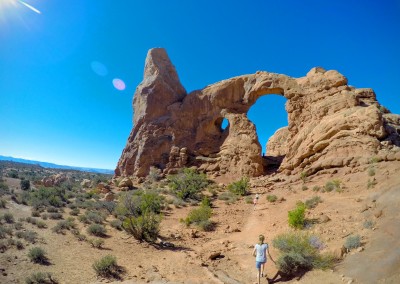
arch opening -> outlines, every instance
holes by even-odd
[[[247,113],[248,119],[252,121],[256,128],[257,137],[262,149],[261,155],[263,159],[264,174],[270,174],[277,171],[286,154],[286,149],[285,144],[286,140],[284,127],[288,127],[288,115],[286,111],[285,106],[287,99],[280,94],[267,94],[259,97],[256,101],[250,108]]]
[[[229,129],[229,122],[226,118],[222,117],[218,118],[215,122],[216,127],[217,127],[221,133],[224,132],[225,132],[225,130]]]

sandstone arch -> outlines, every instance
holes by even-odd
[[[133,103],[134,113],[134,125],[115,171],[116,176],[146,176],[151,166],[156,166],[168,173],[185,166],[195,166],[209,173],[222,174],[258,176],[264,173],[261,151],[254,125],[247,117],[246,113],[259,97],[268,94],[279,94],[287,98],[288,127],[280,136],[284,133],[285,145],[271,138],[277,152],[285,150],[286,155],[279,169],[288,173],[304,170],[313,172],[326,168],[366,162],[364,158],[379,154],[398,153],[398,137],[393,130],[391,138],[387,130],[389,123],[391,128],[399,129],[399,116],[389,121],[380,110],[373,91],[369,89],[356,89],[347,85],[347,79],[335,70],[327,71],[321,68],[314,68],[303,78],[293,78],[285,75],[266,72],[258,72],[225,80],[187,94],[180,82],[177,74],[164,49],[158,48],[149,50],[146,60],[144,78],[136,90]],[[225,117],[229,122],[229,128],[221,133],[218,123]],[[387,146],[383,143],[385,139],[389,141]]]

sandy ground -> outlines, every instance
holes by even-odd
[[[288,231],[287,212],[293,209],[298,200],[304,201],[315,195],[321,196],[323,202],[307,213],[307,219],[317,219],[324,215],[330,218],[329,223],[315,224],[307,230],[311,233],[319,235],[326,245],[325,251],[337,251],[344,244],[346,237],[352,234],[358,234],[362,237],[363,251],[348,253],[342,262],[330,271],[313,271],[305,274],[302,278],[285,281],[278,279],[272,283],[360,283],[400,283],[400,245],[399,241],[400,231],[399,217],[400,193],[400,162],[383,162],[375,165],[376,173],[376,187],[367,190],[367,180],[373,178],[367,175],[367,166],[359,168],[344,168],[337,171],[332,170],[309,178],[305,183],[298,178],[282,177],[279,182],[277,176],[253,180],[252,194],[260,193],[260,200],[256,207],[245,202],[243,198],[234,204],[228,205],[219,200],[214,201],[212,220],[217,224],[213,232],[202,232],[185,226],[178,221],[186,216],[193,206],[177,208],[164,212],[161,233],[162,240],[175,244],[173,248],[162,248],[138,242],[123,232],[117,231],[107,224],[108,233],[103,249],[96,249],[86,242],[80,242],[69,232],[63,235],[53,233],[51,229],[58,221],[46,220],[48,229],[39,229],[25,222],[23,228],[37,231],[41,239],[38,244],[28,246],[23,250],[10,249],[0,255],[0,283],[23,283],[26,277],[37,271],[50,271],[60,283],[234,283],[255,283],[256,270],[254,258],[251,254],[259,234],[264,234],[268,243],[278,234]],[[92,267],[93,262],[108,254],[116,255],[118,263],[125,271],[120,280],[98,279]],[[41,246],[47,251],[50,264],[45,266],[30,262],[27,256],[28,250],[34,246]],[[323,187],[326,182],[333,179],[340,179],[344,185],[343,192],[315,192],[311,189],[316,185]],[[0,215],[7,211],[14,213],[15,219],[30,216],[30,208],[10,202],[7,209],[0,209]],[[272,278],[278,272],[275,266],[270,260],[266,267],[268,277]],[[271,203],[266,200],[267,194],[274,194],[286,200],[281,202]],[[375,224],[373,229],[367,229],[362,226],[366,220],[372,220]],[[210,261],[209,256],[214,253],[220,253],[222,257]],[[278,252],[271,246],[271,254],[273,258],[278,259]],[[18,180],[8,179],[9,184],[18,188]],[[86,234],[86,227],[78,221],[81,232]],[[380,211],[384,212],[379,217],[375,217],[375,213]],[[262,278],[262,283],[268,283],[266,278]],[[70,216],[66,208],[65,217]]]

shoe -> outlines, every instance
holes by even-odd
[[[264,277],[263,273],[261,273],[261,277]]]

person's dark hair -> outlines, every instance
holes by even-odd
[[[265,239],[264,235],[259,235],[259,240],[260,244],[264,244],[263,243]]]

